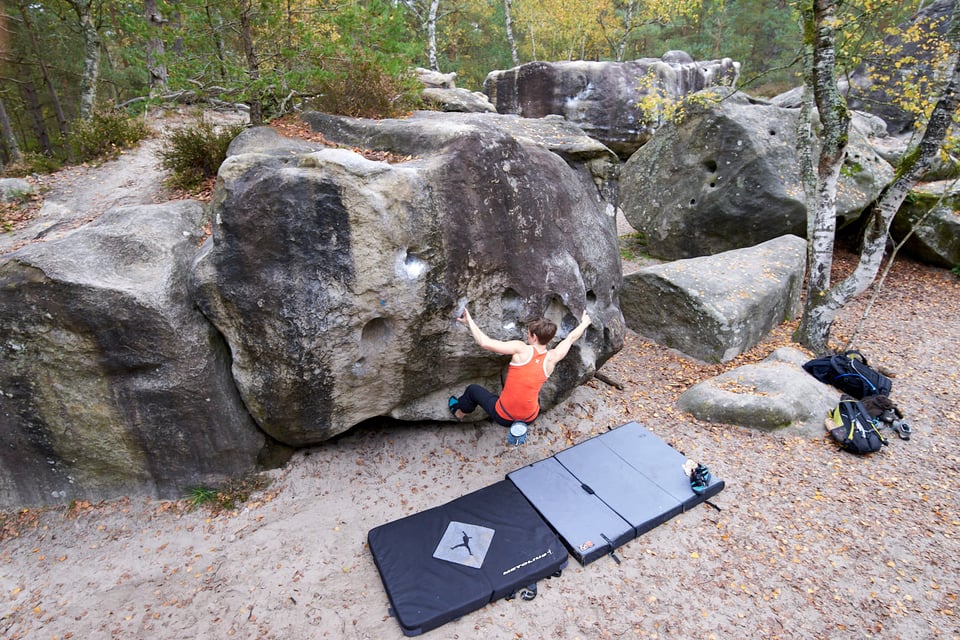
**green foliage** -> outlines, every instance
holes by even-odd
[[[639,57],[659,57],[668,50],[684,50],[697,60],[708,60],[726,57],[741,63],[741,74],[738,87],[755,95],[772,96],[801,84],[800,70],[795,60],[800,41],[796,15],[789,2],[782,0],[708,0],[697,7],[695,11],[673,15],[670,20],[651,21],[637,27],[631,32],[624,60]]]
[[[460,4],[457,10],[446,15],[437,23],[438,66],[445,71],[457,71],[456,83],[458,87],[477,91],[481,90],[486,77],[490,71],[514,67],[506,34],[504,4],[501,0],[497,2],[468,2]]]
[[[159,152],[162,167],[172,172],[167,182],[170,186],[190,191],[201,185],[206,179],[215,175],[226,157],[226,152],[230,142],[246,127],[241,124],[218,128],[202,119],[197,124],[183,127],[173,130],[164,137],[162,148]]]
[[[22,155],[22,160],[17,163],[12,163],[5,166],[3,172],[4,177],[24,177],[35,173],[40,174],[45,174],[52,173],[58,170],[62,167],[62,162],[56,158],[37,152],[27,152]]]
[[[840,169],[841,175],[845,177],[854,177],[863,172],[864,170],[861,164],[854,162],[844,162]]]
[[[712,107],[721,101],[722,95],[714,89],[706,89],[678,97],[670,94],[665,85],[663,77],[653,68],[645,77],[639,79],[637,89],[638,93],[643,97],[634,105],[638,110],[643,122],[652,125],[659,126],[667,122],[671,122],[676,125],[680,125],[689,113]]]
[[[378,116],[399,114],[415,106],[416,83],[406,73],[413,66],[429,66],[424,22],[429,3],[423,0],[328,3],[305,0],[226,0],[214,3],[195,0],[158,0],[163,26],[148,26],[140,3],[98,0],[97,22],[101,35],[99,101],[120,104],[147,94],[147,41],[162,40],[164,52],[158,60],[168,71],[167,92],[188,99],[201,96],[258,105],[266,122],[316,98],[312,105],[331,112]],[[742,63],[739,87],[755,95],[770,96],[801,84],[794,61],[801,41],[794,2],[787,0],[655,0],[640,3],[606,0],[578,4],[560,0],[513,0],[513,30],[521,62],[575,58],[603,60],[658,57],[672,48],[686,51],[699,61],[727,57]],[[66,157],[50,90],[40,70],[43,58],[68,123],[76,116],[84,57],[83,44],[74,12],[65,0],[10,4],[5,58],[0,67],[0,92],[23,149]],[[442,3],[436,21],[439,70],[457,72],[458,86],[479,90],[489,71],[512,67],[502,0],[452,0]],[[886,54],[884,36],[921,3],[890,0],[851,0],[842,4],[839,63],[845,69]],[[921,105],[921,98],[934,92],[909,76],[898,99]],[[252,50],[246,50],[241,24],[248,24]],[[23,6],[29,20],[21,20],[19,6]],[[906,40],[920,39],[923,33],[910,34]]]
[[[190,490],[188,498],[188,504],[192,510],[201,506],[211,506],[216,504],[218,493],[216,490],[204,487],[196,487]]]
[[[193,510],[202,507],[215,512],[236,510],[240,505],[248,501],[254,493],[266,489],[270,483],[269,479],[261,475],[254,474],[243,477],[231,479],[220,486],[215,488],[203,486],[195,487],[190,490],[186,499],[189,508]]]
[[[115,111],[99,111],[94,113],[90,120],[75,122],[68,141],[72,149],[74,159],[78,162],[84,162],[112,157],[124,149],[134,146],[149,135],[149,129],[141,119],[129,117],[126,113]]]
[[[414,64],[416,49],[409,41],[410,32],[401,8],[390,3],[373,0],[372,2],[344,6],[333,18],[331,27],[335,36],[330,39],[324,51],[324,66],[320,74],[317,88],[319,95],[314,100],[312,106],[326,112],[357,117],[396,117],[417,106],[420,87],[410,70]]]
[[[360,53],[359,57],[344,65],[337,65],[328,74],[321,84],[320,95],[311,102],[310,106],[324,112],[355,117],[372,118],[385,118],[401,116],[418,105],[420,86],[411,74],[392,75],[376,61],[365,57]]]
[[[638,232],[630,234],[622,235],[618,237],[619,247],[621,258],[625,260],[632,261],[642,258],[650,258],[646,252],[647,248],[647,240],[645,234]]]

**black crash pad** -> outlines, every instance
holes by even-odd
[[[440,506],[376,527],[368,532],[368,543],[396,618],[407,636],[419,635],[542,579],[556,574],[567,564],[568,554],[559,538],[512,483],[504,480]]]

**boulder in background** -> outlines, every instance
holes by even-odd
[[[640,335],[703,361],[725,362],[755,345],[774,327],[799,313],[801,293],[806,261],[806,242],[797,236],[785,236],[750,248],[730,251],[708,257],[687,259],[642,268],[625,276],[620,303],[627,325]]]
[[[56,241],[36,243],[4,256],[0,264],[0,432],[0,505],[33,505],[134,495],[179,498],[191,487],[211,485],[258,468],[258,459],[268,453],[270,442],[247,414],[230,374],[230,354],[220,336],[198,311],[189,296],[187,280],[205,217],[199,202],[181,201],[164,204],[115,208],[88,225]]]

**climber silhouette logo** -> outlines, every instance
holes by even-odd
[[[480,525],[451,521],[448,525],[434,552],[433,557],[439,559],[475,568],[480,568],[491,545],[494,534],[494,530]]]
[[[459,544],[453,546],[450,550],[456,549],[460,547],[465,547],[470,556],[474,555],[470,549],[469,543],[471,536],[466,535],[466,532],[462,532],[463,536],[463,541]]]

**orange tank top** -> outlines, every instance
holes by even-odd
[[[532,347],[533,355],[526,363],[518,364],[511,362],[509,366],[503,391],[496,404],[496,409],[500,416],[508,420],[530,422],[538,416],[540,408],[539,401],[539,392],[548,377],[545,371],[546,353],[539,353]]]

